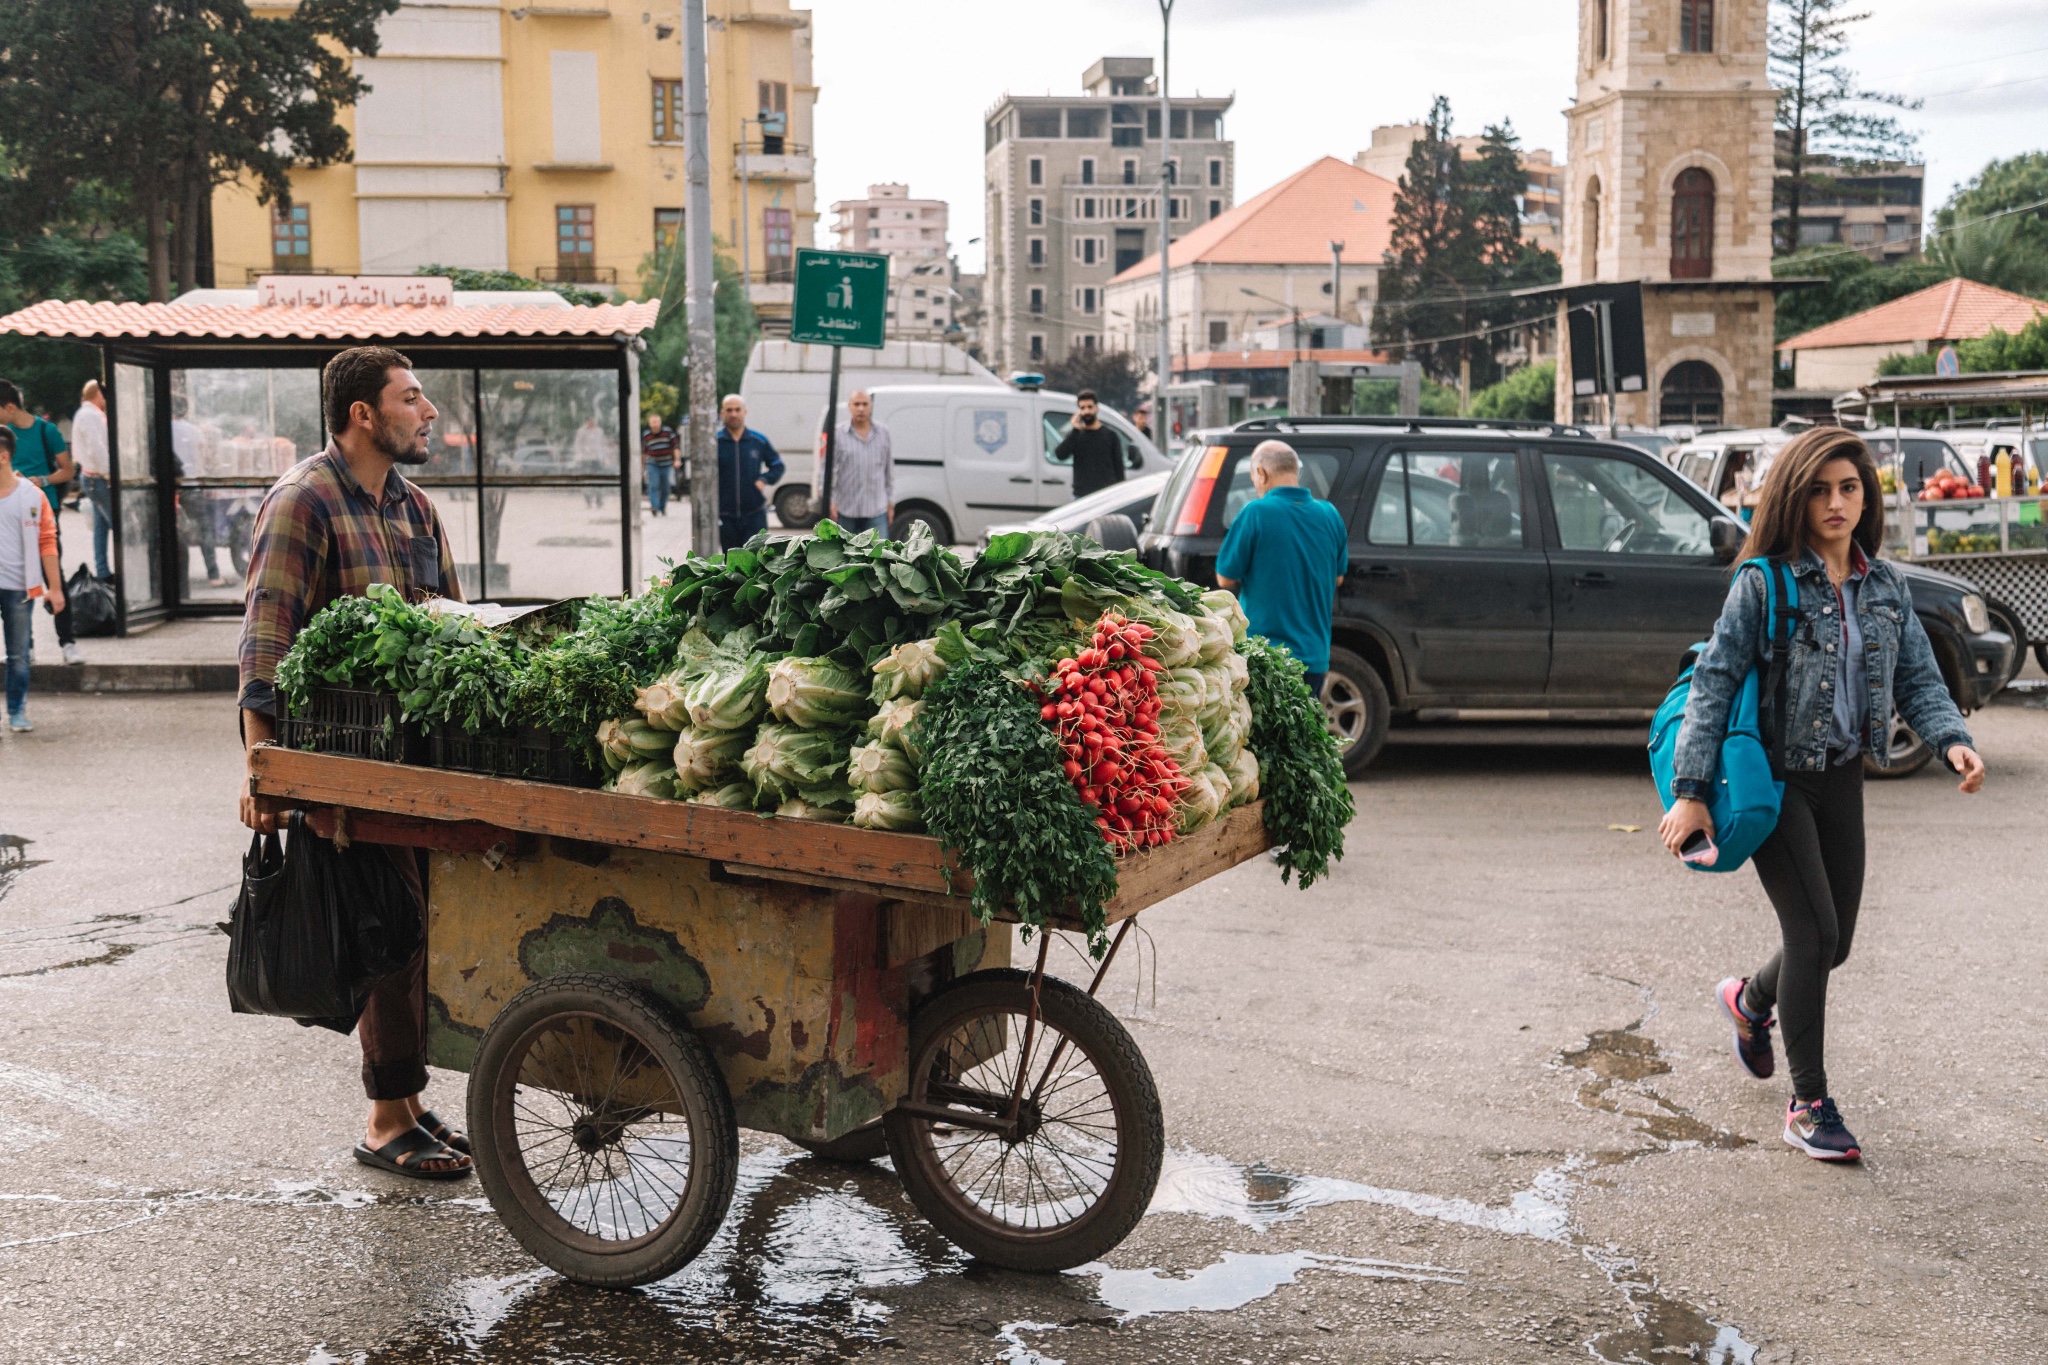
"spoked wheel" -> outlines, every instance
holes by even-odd
[[[1118,1244],[1144,1215],[1159,1177],[1163,1152],[1163,1119],[1153,1078],[1129,1034],[1105,1007],[1066,981],[1043,979],[1035,1024],[1029,974],[998,969],[966,976],[926,1003],[912,1020],[908,1094],[883,1118],[891,1155],[913,1204],[939,1232],[971,1255],[1007,1268],[1048,1273],[1094,1261]]]
[[[626,983],[594,973],[553,977],[521,991],[496,1017],[481,1040],[469,1089],[468,1114],[476,1167],[494,1209],[516,1239],[535,1257],[570,1280],[613,1288],[644,1284],[670,1275],[697,1255],[716,1232],[734,1195],[738,1157],[737,1125],[724,1081],[700,1040],[652,998]]]

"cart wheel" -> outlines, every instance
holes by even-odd
[[[609,1287],[629,1287],[665,1278],[695,1257],[717,1231],[734,1194],[738,1157],[737,1124],[723,1079],[700,1040],[656,1001],[629,984],[598,974],[567,974],[537,983],[520,992],[492,1021],[479,1046],[467,1097],[476,1168],[493,1207],[512,1235],[535,1257],[573,1282]]]
[[[860,1163],[873,1161],[887,1155],[888,1151],[882,1123],[878,1120],[830,1141],[816,1142],[800,1139],[790,1139],[798,1146],[813,1156],[823,1160],[847,1163]]]
[[[1030,975],[1005,968],[967,975],[927,1002],[912,1019],[908,1094],[883,1117],[890,1153],[914,1206],[947,1238],[977,1258],[1014,1270],[1055,1272],[1095,1260],[1117,1245],[1144,1215],[1160,1175],[1164,1125],[1155,1083],[1132,1037],[1104,1006],[1064,980],[1045,978],[1028,1057],[1023,1055],[1031,1002]],[[1022,1069],[1024,1079],[1016,1123],[1008,1124],[1013,1086]]]

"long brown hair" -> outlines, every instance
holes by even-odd
[[[1862,437],[1841,427],[1815,427],[1794,438],[1777,453],[1765,478],[1754,513],[1745,558],[1761,556],[1783,563],[1798,557],[1807,549],[1807,509],[1812,487],[1824,464],[1836,459],[1852,460],[1863,483],[1864,501],[1862,515],[1852,536],[1868,558],[1875,559],[1884,536],[1884,503],[1874,459]]]

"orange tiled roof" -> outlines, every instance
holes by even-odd
[[[1244,370],[1285,368],[1295,360],[1354,365],[1390,363],[1388,353],[1376,350],[1334,349],[1310,350],[1237,349],[1198,352],[1173,358],[1173,369],[1182,373],[1206,370]]]
[[[638,333],[653,326],[660,306],[654,302],[591,306],[517,306],[372,305],[243,307],[165,303],[50,301],[42,302],[0,318],[0,331],[25,335],[89,339],[118,338],[305,339],[364,340],[392,337],[572,337]]]
[[[2010,333],[2019,331],[2038,313],[2048,313],[2048,302],[1957,277],[1811,330],[1780,343],[1777,349],[1791,351],[1837,347],[1960,340],[1981,337],[1995,327]]]
[[[1327,155],[1245,202],[1175,239],[1170,252],[1174,267],[1191,263],[1328,265],[1331,240],[1343,240],[1345,262],[1378,265],[1389,244],[1396,184]],[[1120,282],[1158,273],[1156,252],[1115,277]]]

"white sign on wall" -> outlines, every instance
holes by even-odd
[[[330,307],[339,306],[453,306],[452,281],[447,277],[403,276],[261,276],[257,283],[258,306]]]
[[[1674,337],[1709,337],[1715,335],[1715,315],[1710,312],[1674,312],[1670,318],[1670,334]]]

